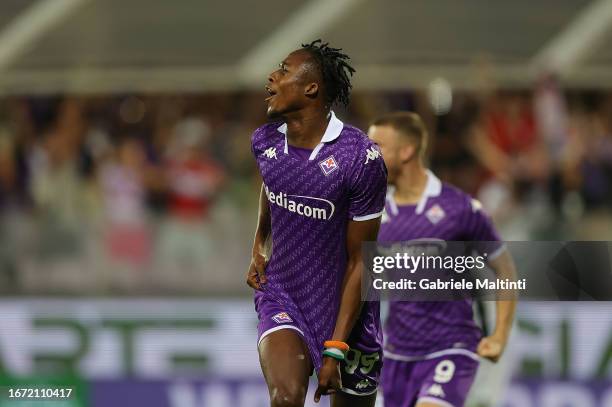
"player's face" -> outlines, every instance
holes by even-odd
[[[268,104],[267,115],[269,118],[280,117],[290,112],[299,110],[312,100],[307,95],[307,89],[314,84],[308,79],[312,79],[308,67],[308,61],[310,57],[307,52],[298,50],[291,53],[279,64],[279,68],[269,75],[266,89],[270,95],[266,100]]]
[[[379,126],[370,126],[368,133],[369,138],[375,142],[380,147],[383,158],[388,171],[388,183],[392,184],[401,170],[402,162],[400,151],[402,149],[403,145],[400,135],[397,132],[393,127],[385,125]]]

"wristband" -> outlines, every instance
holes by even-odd
[[[323,351],[323,355],[326,356],[330,357],[339,361],[341,361],[345,360],[345,356],[343,352],[340,350],[336,348],[327,348],[327,349]]]
[[[348,344],[344,342],[340,341],[329,340],[324,342],[324,347],[327,348],[335,348],[340,350],[343,352],[347,352],[350,348]]]

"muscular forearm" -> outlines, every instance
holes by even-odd
[[[252,252],[252,258],[247,275],[246,283],[252,288],[258,290],[262,289],[262,284],[266,284],[265,269],[270,250],[268,246],[269,239],[271,232],[271,221],[268,204],[262,184],[262,189],[260,193],[258,221],[255,234]]]
[[[362,266],[361,260],[349,262],[343,283],[341,301],[338,316],[333,335],[331,339],[341,341],[347,341],[349,335],[358,317],[361,307],[361,290]]]
[[[506,340],[509,336],[513,322],[516,304],[516,300],[498,300],[496,303],[496,322],[495,329],[492,335]]]
[[[493,335],[505,340],[509,335],[513,323],[516,305],[516,293],[510,292],[506,290],[498,295],[496,303],[496,320],[495,329]],[[508,251],[505,251],[490,263],[496,274],[499,279],[509,279],[513,281],[516,279],[516,270],[512,259]]]
[[[341,300],[335,328],[331,339],[342,341],[346,341],[359,315],[361,308],[361,291],[363,264],[361,249],[362,243],[366,241],[375,241],[377,236],[380,223],[380,218],[376,218],[368,221],[349,221],[347,233],[347,246],[348,258],[347,267],[342,286]]]
[[[262,185],[259,202],[258,220],[254,239],[253,248],[252,250],[254,255],[257,253],[267,256],[270,248],[269,245],[269,239],[271,231],[271,220],[265,192]]]

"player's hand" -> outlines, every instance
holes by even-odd
[[[489,336],[481,339],[480,343],[478,344],[477,351],[478,355],[482,357],[490,360],[493,362],[497,362],[502,355],[506,345],[506,341],[498,337],[494,336]]]
[[[318,403],[322,395],[329,395],[334,393],[342,387],[340,372],[340,366],[338,361],[329,357],[323,357],[323,365],[319,372],[318,386],[314,396],[314,401]]]
[[[255,253],[251,261],[247,275],[246,281],[248,285],[254,289],[260,290],[262,284],[266,283],[265,269],[267,262],[266,258],[260,253]]]

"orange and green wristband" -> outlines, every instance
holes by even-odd
[[[340,341],[333,341],[329,340],[324,342],[325,349],[323,352],[323,356],[327,356],[337,360],[341,361],[345,360],[345,356],[346,352],[350,349],[349,345],[344,342]]]

